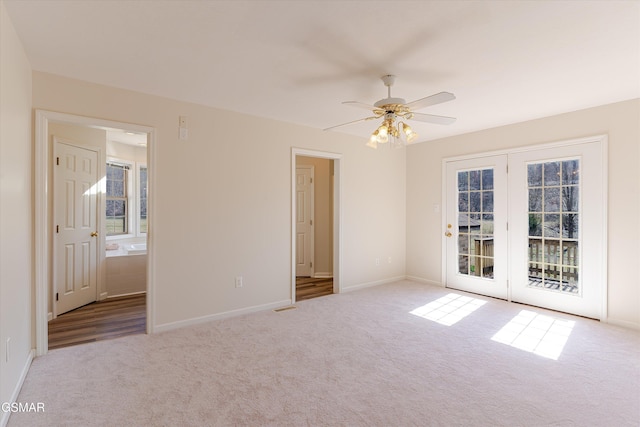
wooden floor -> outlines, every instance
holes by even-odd
[[[53,349],[114,338],[129,335],[146,333],[146,296],[142,294],[126,297],[109,299],[89,304],[59,316],[48,323],[49,349]],[[302,277],[296,279],[296,301],[300,301],[313,298],[333,294],[333,278],[321,279]]]
[[[333,278],[323,279],[304,277],[296,277],[296,301],[300,301],[313,298],[333,294]]]
[[[48,323],[49,350],[53,349],[129,335],[146,333],[146,297],[143,293],[139,295],[110,299],[89,304],[59,316]]]

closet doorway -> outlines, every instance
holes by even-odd
[[[338,293],[339,287],[338,273],[339,247],[339,161],[339,155],[298,150],[292,153],[292,255],[292,302]]]

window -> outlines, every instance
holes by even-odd
[[[129,221],[128,212],[129,208],[128,191],[128,174],[129,166],[123,164],[107,163],[106,173],[107,177],[106,182],[106,230],[108,236],[128,234],[129,229],[128,225]]]
[[[492,279],[494,275],[494,252],[493,248],[494,238],[494,200],[493,169],[478,169],[458,172],[458,220],[459,224],[458,243],[458,270],[460,274],[485,277]]]
[[[106,173],[106,237],[119,238],[136,237],[147,233],[147,166],[142,163],[120,159],[112,158],[107,160]]]
[[[578,282],[579,268],[578,264],[579,234],[579,159],[527,164],[528,193],[529,251],[529,286],[538,287],[573,294],[579,294]]]

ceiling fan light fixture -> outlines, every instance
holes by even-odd
[[[382,119],[382,123],[371,135],[366,145],[376,149],[378,144],[388,143],[392,146],[400,148],[415,141],[419,135],[404,121],[413,119],[422,122],[446,125],[454,123],[456,118],[419,113],[414,113],[415,110],[457,99],[454,94],[447,92],[442,92],[407,103],[404,98],[391,97],[391,87],[396,79],[394,75],[388,74],[380,77],[387,88],[387,97],[376,102],[372,105],[355,101],[345,101],[344,104],[372,111],[373,116],[367,117],[325,129],[330,130],[342,126],[373,119]]]
[[[374,149],[377,149],[377,129],[371,136],[369,140],[366,145],[367,146]]]
[[[408,125],[402,121],[401,125],[402,127],[402,131],[405,135],[407,143],[410,143],[414,141],[418,136],[418,134],[414,132],[412,128]]]
[[[378,143],[387,143],[389,139],[388,134],[388,129],[386,123],[384,123],[373,133],[376,135],[376,139]]]

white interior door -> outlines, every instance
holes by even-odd
[[[517,153],[509,155],[509,170],[510,254],[513,267],[510,274],[511,298],[515,301],[598,319],[602,318],[602,304],[605,285],[605,212],[604,183],[601,142],[593,142]]]
[[[296,242],[295,246],[296,254],[296,276],[301,277],[313,277],[313,181],[314,170],[312,166],[301,166],[296,168]]]
[[[56,141],[54,141],[54,249],[53,253],[54,279],[54,313],[58,315],[97,300],[97,292],[98,239],[97,214],[98,152]]]
[[[446,237],[446,287],[507,299],[507,178],[507,155],[502,155],[447,162],[446,167],[446,223],[444,232]]]

